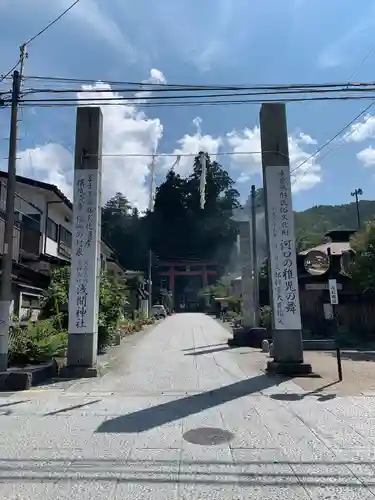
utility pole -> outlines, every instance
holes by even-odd
[[[356,205],[357,219],[358,229],[360,229],[361,225],[360,214],[359,203],[359,199],[358,197],[363,195],[363,192],[361,188],[357,188],[359,189],[355,189],[352,193],[351,191],[351,196],[354,196],[355,198]]]
[[[5,225],[4,234],[0,296],[0,372],[6,371],[8,367],[8,345],[10,321],[10,311],[12,300],[12,272],[13,250],[13,234],[15,218],[16,170],[17,144],[18,106],[20,94],[21,78],[19,71],[15,70],[13,74],[11,109],[10,137],[9,142],[8,169]]]
[[[155,196],[156,182],[156,167],[155,154],[153,154],[151,164],[149,168],[150,170],[150,186],[149,207],[149,211],[153,213],[154,207]],[[149,237],[150,239],[148,255],[148,317],[151,317],[152,313],[152,260],[151,237],[151,231]]]
[[[260,318],[259,295],[259,273],[258,269],[257,246],[257,236],[256,213],[256,190],[255,185],[251,185],[251,215],[252,247],[252,259],[253,275],[254,313],[254,327],[260,327]]]
[[[152,313],[152,251],[150,247],[148,255],[148,306],[148,316],[151,317]]]

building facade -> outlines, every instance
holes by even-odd
[[[22,319],[27,315],[37,315],[37,309],[41,292],[48,282],[50,274],[54,267],[59,267],[70,263],[71,257],[73,218],[73,204],[56,186],[17,175],[15,206],[15,223],[13,233],[13,312]],[[113,248],[106,242],[101,240],[101,258],[102,268],[107,270],[110,274],[121,280],[126,278],[126,271],[120,264]],[[7,187],[7,173],[0,171],[0,258],[3,254]],[[24,291],[25,286],[29,292]]]

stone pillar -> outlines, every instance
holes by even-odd
[[[244,329],[248,330],[255,326],[254,321],[254,305],[253,282],[252,255],[251,248],[251,227],[249,219],[248,221],[244,221],[238,222],[240,239],[240,258],[242,273],[242,311],[243,325]]]
[[[281,103],[268,103],[262,105],[260,116],[263,180],[265,196],[266,227],[268,252],[270,297],[273,317],[273,361],[268,363],[268,371],[291,375],[311,372],[311,366],[303,363],[303,350],[297,269],[294,227],[294,216],[292,208],[289,155],[285,105]]]
[[[73,203],[72,257],[71,264],[71,277],[69,293],[69,329],[67,361],[67,366],[64,371],[65,376],[79,376],[84,377],[97,375],[96,363],[97,357],[98,326],[100,276],[101,207],[101,167],[102,139],[102,114],[99,107],[80,107],[77,111]]]

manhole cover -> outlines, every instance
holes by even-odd
[[[235,437],[231,432],[218,428],[214,428],[208,427],[206,428],[199,428],[190,430],[183,435],[184,439],[188,442],[193,444],[210,446],[219,445],[230,441]]]

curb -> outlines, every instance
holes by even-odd
[[[51,362],[40,365],[17,368],[14,367],[10,368],[5,372],[0,372],[0,391],[20,391],[27,390],[34,386],[38,385],[52,378],[57,377],[58,373],[58,367],[57,362],[54,360]]]

